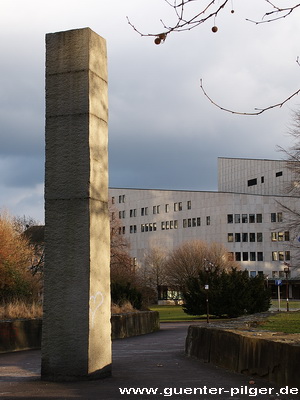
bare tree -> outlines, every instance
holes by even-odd
[[[185,242],[177,248],[172,251],[169,256],[166,264],[167,280],[168,284],[174,287],[182,288],[187,280],[192,277],[196,277],[199,271],[203,270],[207,267],[211,270],[215,270],[215,269],[228,271],[232,267],[240,268],[238,264],[228,259],[228,251],[220,244],[214,243],[210,244],[196,239],[195,241]]]
[[[121,282],[126,283],[131,282],[132,284],[135,280],[135,267],[130,256],[129,251],[129,243],[125,238],[123,232],[123,227],[120,220],[117,216],[118,211],[111,206],[110,207],[110,237],[111,241],[110,248],[110,258],[111,278],[112,282]]]
[[[144,258],[143,265],[140,271],[142,281],[145,286],[155,291],[158,298],[159,292],[159,288],[164,285],[166,285],[166,269],[165,267],[167,255],[165,251],[160,248],[156,247],[148,250]]]
[[[213,21],[211,29],[213,33],[218,33],[218,28],[216,21],[217,17],[221,18],[222,14],[229,11],[233,14],[235,11],[233,1],[225,0],[220,1],[212,0],[163,0],[170,8],[175,19],[175,23],[169,24],[160,19],[162,26],[162,31],[158,33],[144,33],[135,26],[127,16],[128,23],[136,32],[142,36],[150,37],[154,37],[154,43],[157,45],[164,43],[169,35],[176,32],[190,31],[209,21]],[[260,19],[256,20],[245,19],[250,23],[261,24],[270,23],[281,19],[285,19],[300,7],[300,2],[291,6],[281,7],[269,0],[261,0],[262,4],[268,3],[268,11],[263,14]],[[200,83],[200,87],[205,97],[214,105],[223,111],[235,114],[255,116],[277,107],[281,107],[294,97],[299,94],[300,89],[298,89],[283,100],[263,108],[259,108],[255,107],[253,112],[242,112],[235,110],[229,109],[220,105],[209,96],[203,85],[203,81],[201,78]],[[295,60],[299,65],[299,57]]]

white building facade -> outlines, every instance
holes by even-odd
[[[289,279],[291,297],[300,298],[299,276],[300,272],[300,263],[297,246],[300,232],[290,231],[288,222],[290,218],[282,205],[294,210],[300,209],[300,198],[284,195],[284,188],[292,181],[292,176],[284,161],[218,158],[218,175],[219,179],[217,192],[195,191],[113,188],[109,189],[111,201],[120,220],[119,234],[124,236],[130,243],[130,253],[135,262],[142,267],[144,257],[149,249],[160,248],[169,252],[184,242],[198,239],[209,243],[216,242],[225,246],[232,260],[239,262],[242,268],[248,270],[250,275],[264,274],[270,285],[274,285],[275,281],[286,278],[285,267],[290,266]]]

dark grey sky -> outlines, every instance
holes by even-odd
[[[202,94],[199,83],[201,77],[209,94],[222,106],[242,111],[252,111],[254,107],[264,107],[282,100],[298,88],[300,68],[295,61],[299,53],[299,13],[273,24],[257,25],[245,21],[246,17],[260,20],[266,9],[264,0],[235,1],[235,13],[226,12],[215,21],[220,31],[213,35],[210,22],[193,31],[170,36],[163,45],[155,46],[152,38],[142,38],[127,25],[126,14],[144,33],[161,31],[159,19],[172,20],[172,12],[163,0],[87,0],[83,1],[55,0],[48,2],[37,0],[3,1],[0,17],[0,210],[8,209],[12,215],[29,215],[43,223],[44,135],[44,38],[46,33],[88,26],[107,40],[109,77],[109,150],[110,186],[117,187],[217,190],[217,157],[282,158],[276,149],[277,144],[286,147],[291,144],[287,133],[292,117],[292,111],[298,107],[299,98],[295,98],[283,108],[270,111],[258,117],[245,117],[223,112],[212,105]]]

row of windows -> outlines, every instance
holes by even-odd
[[[263,261],[264,259],[263,252],[230,252],[229,251],[228,256],[229,261]]]
[[[175,202],[173,205],[173,209],[176,213],[176,211],[181,211],[183,210],[183,206],[182,202]],[[153,206],[152,207],[152,214],[160,214],[161,212],[161,206],[159,205],[155,205]],[[140,215],[143,216],[149,215],[149,207],[142,207],[140,210]],[[136,217],[137,215],[137,209],[130,209],[130,217]],[[165,203],[164,210],[167,214],[170,210],[170,205]],[[187,201],[187,209],[190,210],[191,208],[191,201]]]
[[[230,252],[229,251],[228,256],[229,261],[264,261],[264,256],[263,252]],[[273,251],[272,254],[272,261],[289,261],[290,259],[290,251]]]
[[[262,242],[263,240],[263,234],[259,232],[257,233],[252,232],[254,233],[249,232],[251,233],[228,233],[227,236],[227,241],[230,242]],[[289,241],[290,239],[289,231],[284,231],[286,232],[271,232],[271,241],[275,242],[276,241]]]
[[[118,202],[121,203],[125,203],[125,195],[119,195]],[[112,197],[111,202],[112,200],[112,204],[115,204],[115,197]]]
[[[253,179],[248,180],[248,187],[257,185],[257,178],[253,178]],[[283,175],[283,172],[281,171],[277,172],[275,174],[276,177],[279,177]],[[264,183],[264,176],[261,176],[261,183]]]
[[[290,251],[273,251],[272,254],[272,261],[290,261]]]
[[[227,223],[262,223],[263,217],[262,219],[262,214],[256,214],[252,213],[254,214],[227,214]],[[282,216],[282,212],[277,212],[279,213],[271,213],[270,216],[270,221],[273,222],[282,222],[283,218]]]
[[[271,232],[271,240],[274,241],[289,241],[290,239],[289,231],[284,231],[286,232]]]
[[[183,228],[194,227],[201,226],[201,217],[196,217],[198,218],[183,219]],[[178,229],[178,220],[172,220],[170,221],[162,221],[161,224],[161,230],[176,229]],[[157,229],[157,224],[158,223],[154,222],[153,223],[149,223],[141,224],[141,232],[149,232],[156,231]],[[130,233],[137,233],[137,225],[130,225]],[[124,234],[125,232],[125,227],[123,227],[119,228],[119,234]],[[210,218],[208,215],[206,218],[206,224],[210,226]]]
[[[227,214],[227,223],[249,223],[262,223],[262,214]]]
[[[249,232],[251,233],[238,233],[232,234],[234,233],[228,233],[228,242],[262,242],[263,240],[263,235],[261,232],[255,233]]]

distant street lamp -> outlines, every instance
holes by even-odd
[[[207,282],[204,287],[206,292],[206,309],[207,319],[207,323],[209,323],[209,298],[208,294],[209,288],[208,279],[208,275],[211,270],[211,269],[214,265],[214,264],[205,259],[204,260],[206,263],[205,268],[206,276],[206,280]]]
[[[285,262],[284,265],[285,265],[284,270],[285,275],[286,273],[286,293],[287,309],[287,313],[289,310],[289,281],[288,279],[290,270],[290,266],[289,264]]]
[[[207,284],[205,285],[206,295],[206,305],[207,319],[207,323],[209,323],[209,300],[208,295],[209,285]],[[209,270],[205,269],[207,273],[209,272],[207,271]]]

